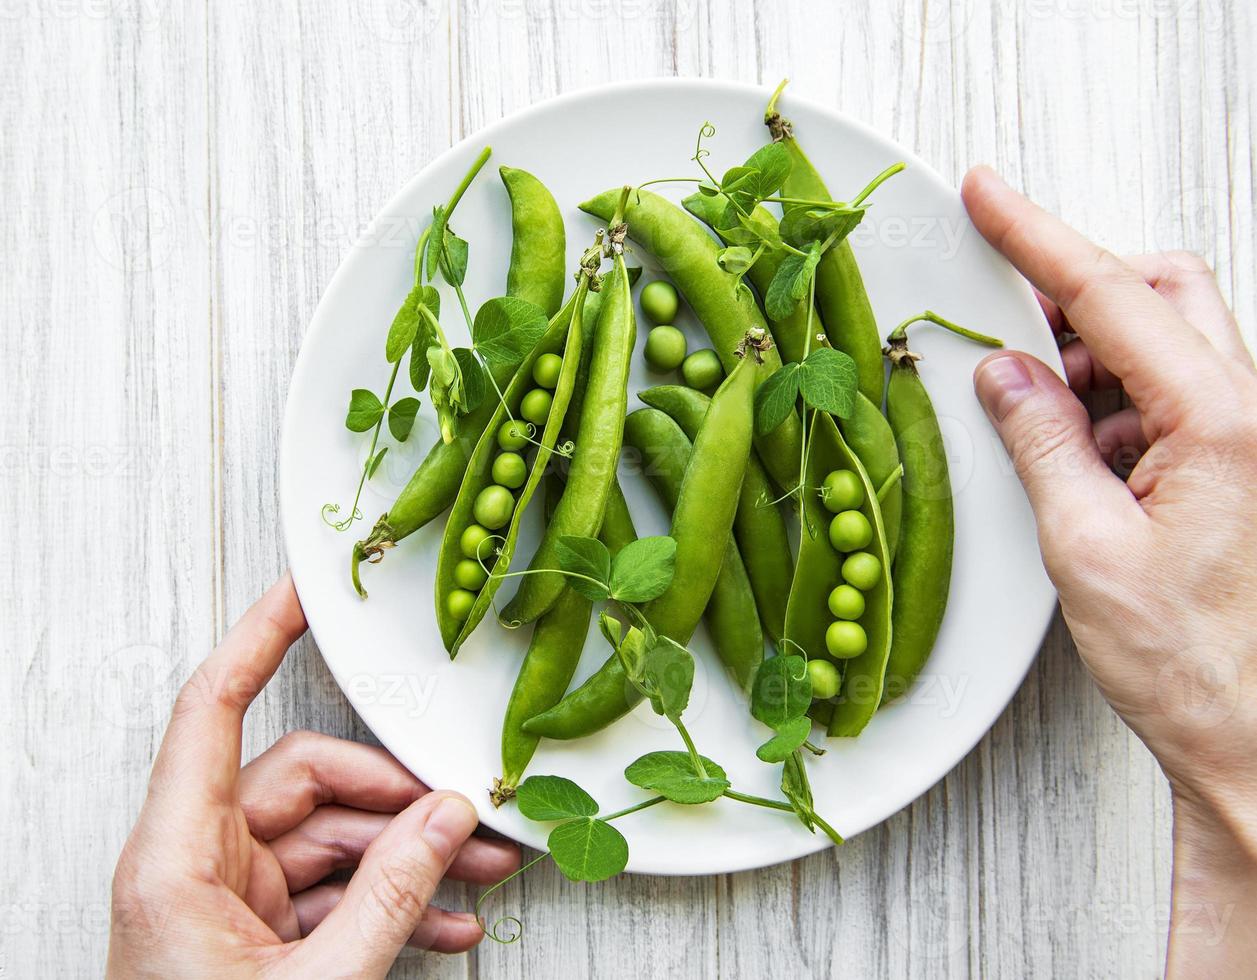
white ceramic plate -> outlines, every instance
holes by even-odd
[[[716,126],[710,165],[719,173],[767,141],[761,121],[767,90],[725,83],[665,80],[601,88],[549,101],[488,128],[437,158],[399,192],[344,261],[318,306],[293,373],[285,419],[281,466],[283,527],[296,583],[317,644],[348,699],[384,745],[428,785],[459,790],[476,802],[486,825],[532,846],[543,846],[548,828],[521,819],[513,804],[494,811],[485,792],[499,771],[500,720],[531,630],[506,631],[487,620],[452,663],[441,646],[433,611],[433,579],[443,520],[435,521],[364,572],[370,600],[357,599],[348,577],[350,546],[385,510],[432,442],[437,429],[426,407],[408,444],[393,449],[362,497],[363,520],[342,534],[324,525],[319,510],[329,500],[348,506],[368,440],[345,430],[342,419],[351,387],[383,389],[388,373],[382,354],[386,330],[409,285],[414,244],[435,203],[444,201],[480,148],[491,144],[494,156],[459,206],[453,226],[472,244],[466,291],[473,304],[502,293],[511,240],[507,196],[494,169],[499,163],[525,168],[542,178],[565,210],[570,268],[597,228],[576,204],[609,186],[697,172],[691,161],[698,127],[707,119]],[[1055,604],[1036,546],[1033,518],[1010,464],[972,394],[971,369],[987,351],[926,325],[916,332],[913,346],[926,356],[920,368],[944,425],[956,502],[956,548],[951,598],[937,647],[908,699],[879,712],[857,741],[829,741],[825,757],[807,761],[818,810],[847,837],[881,822],[938,782],[986,732],[1015,692],[1038,648]],[[852,195],[886,165],[904,159],[909,169],[876,191],[872,211],[853,238],[875,309],[885,329],[927,306],[1058,365],[1057,351],[1028,287],[970,226],[957,193],[913,155],[864,127],[788,92],[781,107],[835,196]],[[828,846],[787,815],[723,800],[702,807],[659,806],[623,820],[634,872],[680,874],[726,873],[793,859]],[[758,762],[753,749],[765,736],[716,662],[702,629],[693,642],[699,668],[686,720],[701,751],[717,759],[742,791],[778,797],[779,769]],[[580,742],[542,744],[530,771],[573,777],[609,811],[644,798],[621,777],[624,766],[645,751],[677,747],[675,733],[644,704],[612,728]],[[666,517],[643,480],[625,474],[625,488],[640,534],[666,533]],[[575,679],[581,682],[608,653],[594,631]],[[677,319],[695,347],[708,345],[698,324],[686,310]],[[630,383],[633,392],[666,379],[648,374],[638,355]],[[519,555],[530,556],[540,507],[532,507]],[[693,185],[673,184],[654,188],[679,201]],[[649,256],[636,252],[648,282],[655,268]],[[455,343],[465,331],[446,316]]]

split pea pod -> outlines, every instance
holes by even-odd
[[[490,796],[496,806],[512,796],[536,750],[540,737],[524,730],[523,725],[529,718],[551,708],[562,699],[579,661],[588,632],[592,603],[569,586],[550,610],[538,620],[505,712],[501,742],[502,774]],[[637,537],[631,516],[618,484],[613,484],[600,536],[613,556]],[[550,483],[557,484],[558,478],[551,476]],[[548,510],[552,499],[547,492]]]
[[[748,693],[756,670],[764,658],[764,639],[747,568],[731,534],[719,563],[719,570],[704,616],[719,657],[741,688]],[[669,510],[676,507],[686,468],[692,453],[691,441],[675,420],[653,407],[630,412],[625,423],[625,442],[639,453],[643,471]]]
[[[785,647],[810,659],[828,661],[843,675],[840,693],[833,705],[828,732],[832,736],[854,736],[862,730],[879,705],[891,636],[892,592],[885,532],[873,484],[858,457],[844,441],[831,416],[819,411],[812,416],[809,438],[809,453],[803,496],[805,521],[787,613]],[[866,527],[865,542],[845,553],[835,546],[827,530],[835,516],[823,505],[820,489],[831,473],[851,473],[854,481],[852,509],[862,515]],[[831,592],[845,583],[860,594],[858,614],[838,621],[857,627],[865,645],[855,656],[834,656],[830,632],[837,623],[830,607]],[[853,557],[863,568],[868,577],[854,575]]]
[[[734,534],[764,630],[774,644],[778,644],[784,634],[786,610],[794,567],[784,518],[780,508],[774,503],[775,495],[762,463],[753,455],[748,462],[734,521]],[[641,391],[638,397],[646,404],[665,413],[679,425],[687,440],[695,439],[710,403],[708,396],[684,385],[664,385]]]
[[[879,409],[883,400],[885,369],[881,354],[881,339],[874,313],[850,243],[844,240],[829,248],[821,257],[816,274],[816,302],[832,344],[852,357],[857,366],[860,391]],[[764,119],[774,139],[785,147],[791,158],[791,170],[782,187],[782,197],[830,202],[830,196],[823,180],[794,137],[791,125],[776,111],[775,104],[780,94],[780,88],[770,103]]]
[[[768,328],[749,288],[721,269],[717,261],[719,246],[698,223],[675,204],[647,190],[633,190],[624,213],[632,238],[655,257],[703,324],[726,371],[733,371],[737,360],[734,352],[748,330]],[[772,478],[783,488],[793,488],[798,482],[803,432],[799,418],[793,412],[774,431],[756,439],[756,448]],[[605,221],[613,214],[619,190],[611,190],[581,204],[581,209]],[[761,381],[781,367],[780,356],[774,348],[763,353],[764,363],[757,375]]]
[[[451,505],[460,485],[470,457],[495,410],[495,399],[487,398],[473,411],[456,418],[453,441],[447,444],[439,437],[394,502],[376,523],[367,538],[354,544],[351,567],[352,578],[359,595],[366,596],[359,579],[359,566],[363,560],[378,562],[387,550],[440,515]],[[513,244],[507,275],[507,295],[533,302],[544,309],[548,318],[557,316],[570,322],[575,296],[559,310],[565,285],[564,227],[560,210],[552,195],[539,180],[526,172],[504,167],[499,169],[511,200]],[[495,364],[489,369],[495,392],[506,386],[515,372],[515,365]],[[550,243],[557,239],[559,243],[557,266]],[[538,229],[545,229],[544,241],[538,241]]]
[[[741,485],[751,447],[754,387],[759,373],[754,352],[741,359],[715,393],[694,445],[674,510],[670,534],[676,543],[673,578],[666,592],[643,607],[642,614],[657,632],[681,644],[687,644],[707,605],[719,571],[719,563],[712,561],[712,542],[725,541],[732,527]],[[536,716],[523,725],[526,732],[555,739],[571,739],[591,734],[623,716],[640,701],[640,695],[625,674],[618,656],[613,653],[598,671],[551,710]]]
[[[556,318],[531,352],[525,357],[505,391],[468,462],[467,468],[449,516],[438,556],[436,580],[436,619],[445,645],[452,659],[492,605],[494,596],[512,561],[522,515],[549,464],[575,383],[583,336],[583,303],[588,287],[588,277],[583,277],[576,291],[575,308],[568,326]],[[500,483],[495,470],[503,427],[518,417],[524,397],[534,389],[533,366],[541,355],[562,353],[562,365],[544,425],[537,434],[537,452],[517,495],[513,500],[509,489]],[[474,524],[503,530],[478,546],[474,556],[468,556],[461,537]],[[475,571],[479,565],[479,590],[471,601],[459,567]],[[489,522],[481,511],[486,508],[486,498],[497,516],[510,519]],[[459,608],[460,597],[469,607]]]
[[[568,469],[564,494],[528,567],[534,574],[524,576],[517,593],[501,614],[504,621],[519,623],[533,622],[553,606],[567,584],[564,576],[558,570],[557,545],[562,536],[596,536],[601,525],[611,487],[614,482],[623,436],[623,422],[627,400],[627,381],[636,334],[633,305],[627,270],[621,253],[616,252],[612,270],[601,287],[607,293],[599,316],[582,404],[574,452]]]
[[[899,461],[893,433],[879,406],[859,391],[850,417],[837,421],[847,442],[860,457],[875,485],[882,488],[898,469]],[[768,321],[785,362],[801,362],[806,354],[820,345],[830,345],[823,318],[813,307],[804,301],[787,318]],[[899,534],[902,489],[896,481],[890,484],[882,501],[882,509],[892,561],[895,557]],[[714,229],[727,201],[722,195],[694,194],[683,202],[685,208]],[[748,271],[747,276],[763,297],[783,258],[782,251],[766,249]],[[777,235],[778,222],[765,207],[757,206],[751,214],[751,220],[763,235],[770,239]]]

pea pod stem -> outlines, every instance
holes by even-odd
[[[723,794],[727,798],[747,804],[792,813],[796,812],[795,807],[788,803],[748,794],[744,794],[728,788]],[[832,826],[816,813],[814,809],[808,808],[810,817],[826,834],[830,839],[839,844],[843,843],[843,838]]]
[[[930,309],[908,318],[899,324],[887,337],[890,358],[896,360],[896,350],[904,352],[899,355],[899,359],[908,356],[915,360],[919,355],[913,355],[906,351],[907,327],[918,322],[929,322],[941,326],[954,333],[980,344],[1001,349],[1004,345],[1001,339],[972,330],[945,318]]]

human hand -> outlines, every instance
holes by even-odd
[[[1025,353],[1001,352],[985,359],[974,372],[977,394],[1008,450],[1036,515],[1040,547],[1079,653],[1111,705],[1153,752],[1169,780],[1175,797],[1175,934],[1183,939],[1183,897],[1241,897],[1240,911],[1249,917],[1239,934],[1249,946],[1243,972],[1257,959],[1257,701],[1257,521],[1257,372],[1208,266],[1186,253],[1116,258],[1025,199],[985,167],[969,172],[961,191],[974,224],[1034,285],[1055,332],[1078,335],[1061,349],[1068,387],[1044,364]],[[1133,405],[1092,423],[1078,394],[1121,386]],[[1238,975],[1172,938],[1170,959],[1216,975]],[[1122,456],[1137,461],[1124,483],[1109,467]]]
[[[307,626],[290,577],[286,575],[245,614],[181,690],[153,769],[148,796],[115,870],[108,975],[115,976],[384,976],[404,944],[455,953],[472,948],[483,936],[474,916],[444,911],[428,904],[443,876],[490,885],[517,869],[520,854],[515,844],[469,837],[478,822],[473,806],[460,794],[429,791],[384,750],[312,733],[290,733],[241,770],[242,716]],[[349,882],[324,882],[335,871],[357,866]]]

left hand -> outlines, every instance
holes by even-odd
[[[446,952],[466,952],[483,936],[474,915],[443,911],[428,904],[442,877],[484,884],[496,882],[519,867],[519,851],[513,843],[468,837],[478,824],[474,807],[459,793],[431,792],[384,750],[308,732],[291,733],[241,769],[242,717],[306,625],[290,576],[286,576],[246,613],[180,692],[152,773],[148,797],[115,871],[108,973],[112,976],[295,976],[326,975],[383,976],[405,944]],[[334,871],[357,866],[349,881],[323,882]]]

